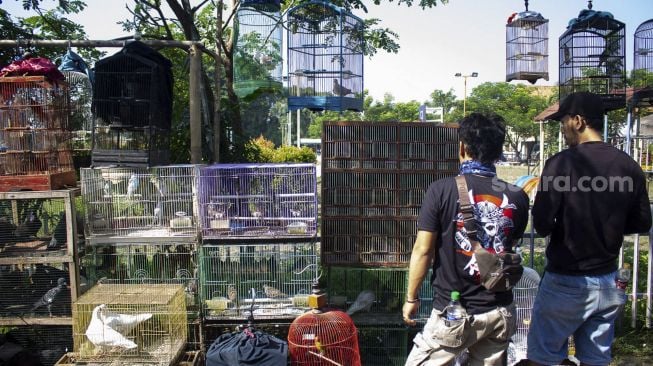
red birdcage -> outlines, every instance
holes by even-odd
[[[289,329],[288,336],[289,352],[292,365],[331,366],[335,365],[360,366],[361,364],[358,342],[358,331],[349,315],[341,311],[335,310],[324,311],[312,310],[300,316],[294,320]]]

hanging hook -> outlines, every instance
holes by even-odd
[[[588,9],[591,10],[592,10],[592,0],[588,0]]]
[[[71,46],[71,40],[69,39],[67,43],[67,51],[69,51],[70,52],[72,47]]]
[[[525,11],[528,12],[528,7],[529,3],[528,0],[525,0]]]

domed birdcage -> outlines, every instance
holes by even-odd
[[[513,290],[514,302],[517,314],[516,321],[517,329],[509,344],[508,355],[508,364],[513,365],[522,359],[526,359],[527,337],[529,328],[531,321],[532,309],[538,289],[540,281],[540,277],[537,271],[529,267],[524,267],[524,271],[522,277]]]
[[[635,103],[651,105],[653,101],[653,18],[638,26],[634,34],[634,65],[631,77],[633,86],[637,91],[633,97]]]
[[[533,84],[540,78],[547,80],[549,79],[548,68],[548,19],[546,19],[539,13],[528,10],[528,1],[526,0],[525,3],[526,10],[524,12],[514,13],[509,17],[506,26],[506,81],[509,82],[513,80],[525,80]]]
[[[241,99],[259,90],[270,92],[280,92],[282,88],[282,34],[280,8],[280,0],[243,0],[236,14],[235,27],[236,42],[234,48],[234,91]]]
[[[343,111],[347,110],[362,111],[363,105],[363,73],[364,25],[362,20],[347,11],[328,2],[318,0],[304,3],[289,10],[287,23],[288,31],[288,110],[302,109]]]
[[[578,17],[570,20],[566,31],[559,37],[559,96],[561,100],[572,92],[585,91],[592,92],[599,95],[603,98],[606,110],[613,110],[625,107],[626,70],[625,45],[625,24],[615,19],[611,13],[592,10],[591,0],[587,9],[581,10]]]

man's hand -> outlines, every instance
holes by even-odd
[[[420,305],[419,301],[414,302],[416,303],[411,303],[405,302],[402,309],[403,320],[406,325],[410,326],[414,326],[416,325],[416,321],[410,318],[416,315]]]

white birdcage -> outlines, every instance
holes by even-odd
[[[73,337],[74,349],[78,356],[78,360],[116,365],[133,365],[137,364],[158,365],[171,365],[185,349],[188,330],[184,287],[180,285],[155,284],[118,285],[100,283],[92,288],[77,300],[73,307]]]
[[[528,267],[524,267],[524,272],[522,277],[513,290],[514,303],[516,307],[517,316],[516,321],[517,329],[509,344],[508,353],[508,364],[513,365],[521,360],[526,358],[527,342],[527,337],[531,319],[533,305],[536,297],[540,281],[540,277],[535,269]]]

